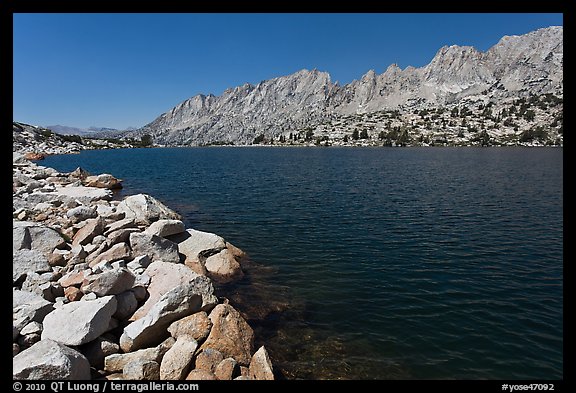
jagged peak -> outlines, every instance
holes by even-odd
[[[376,73],[374,69],[370,69],[370,70],[366,72],[367,73],[362,76],[362,80],[366,80],[370,79],[371,80],[375,79],[376,75]]]
[[[332,83],[328,72],[303,68],[290,74],[264,80],[255,85],[249,83],[227,89],[220,97],[200,94],[189,99],[171,110],[168,116],[154,125],[158,130],[173,129],[195,129],[189,137],[200,142],[222,137],[222,130],[244,130],[247,124],[261,132],[271,132],[270,123],[288,130],[308,122],[314,123],[329,113],[348,113],[361,103],[363,112],[405,105],[419,105],[425,101],[442,103],[446,100],[457,100],[471,94],[477,94],[496,78],[500,78],[510,70],[522,69],[526,56],[533,56],[534,62],[541,62],[548,58],[553,59],[537,69],[538,73],[551,69],[552,83],[527,71],[526,80],[534,84],[528,85],[522,80],[503,91],[500,95],[513,94],[518,91],[531,89],[535,83],[537,89],[551,90],[561,88],[562,50],[562,26],[553,26],[520,36],[509,36],[500,40],[508,43],[499,47],[493,46],[487,54],[467,45],[446,45],[439,49],[433,59],[427,65],[417,68],[409,65],[403,69],[396,63],[389,64],[384,73],[378,75],[372,68],[359,78],[340,86],[338,82]],[[249,142],[250,135],[240,132],[237,137]],[[510,77],[515,80],[516,76],[512,73]]]

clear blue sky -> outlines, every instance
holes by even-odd
[[[196,94],[221,94],[227,88],[290,74],[305,68],[329,72],[332,80],[344,84],[359,78],[370,69],[382,74],[391,63],[397,63],[402,69],[409,65],[421,68],[431,60],[439,48],[445,45],[470,45],[482,51],[489,49],[504,35],[520,35],[542,27],[564,24],[562,14],[473,14],[391,14],[14,14],[13,60],[14,68],[13,116],[15,121],[45,126],[58,124],[85,128],[91,126],[119,128],[143,126],[182,101]]]

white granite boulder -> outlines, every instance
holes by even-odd
[[[149,225],[153,222],[162,219],[170,219],[179,220],[181,219],[180,215],[170,209],[157,199],[147,194],[138,194],[127,197],[117,205],[117,212],[124,212],[126,218],[134,218],[137,224]]]
[[[66,345],[81,345],[90,342],[108,330],[112,315],[116,312],[117,302],[114,296],[106,296],[94,300],[86,301],[77,301],[65,304],[49,314],[44,318],[43,325],[42,340],[49,339],[59,342]]]
[[[44,339],[16,355],[13,359],[13,379],[26,380],[86,380],[90,379],[90,366],[88,361],[81,353],[62,344],[49,339]]]

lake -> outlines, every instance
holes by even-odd
[[[187,227],[217,233],[249,254],[245,277],[240,283],[219,289],[246,317],[257,333],[257,345],[265,343],[280,377],[314,379],[563,379],[563,148],[321,148],[207,147],[86,151],[78,155],[50,156],[38,164],[69,172],[79,166],[94,174],[109,173],[124,180],[124,188],[116,197],[143,192],[156,197],[181,214]]]

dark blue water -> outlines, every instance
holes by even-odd
[[[182,148],[88,151],[78,155],[48,157],[42,164],[67,172],[79,166],[93,173],[110,173],[125,180],[123,193],[149,192],[183,215],[187,226],[219,234],[251,255],[246,280],[234,287],[221,289],[241,308],[267,347],[279,373],[286,378],[423,379],[563,379],[563,149],[552,148],[227,148]]]

